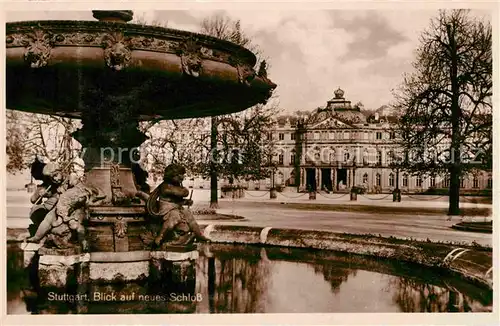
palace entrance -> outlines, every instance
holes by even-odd
[[[336,186],[337,190],[342,190],[347,188],[347,169],[337,169],[337,174],[336,172],[337,177],[336,182]]]
[[[332,172],[330,168],[322,168],[321,171],[321,189],[324,189],[329,191],[333,191],[332,178],[331,173],[332,175]]]
[[[311,190],[316,191],[317,187],[316,180],[316,173],[315,168],[306,168],[306,188],[308,191]]]

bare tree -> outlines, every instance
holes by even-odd
[[[36,156],[43,157],[52,162],[69,162],[79,155],[81,146],[72,138],[71,133],[76,130],[79,121],[72,119],[49,115],[36,114],[7,110],[6,115],[7,120],[6,149],[8,159],[6,168],[9,173],[15,173],[26,169],[34,160]]]
[[[219,148],[219,139],[218,135],[219,125],[229,128],[224,133],[222,138],[223,146],[227,148],[228,140],[234,147],[244,136],[240,133],[243,129],[247,132],[254,129],[248,125],[245,128],[245,120],[237,115],[230,115],[222,118],[216,117],[211,117],[210,151],[212,160],[209,165],[210,170],[211,188],[211,194],[210,205],[213,209],[218,207],[217,190],[217,178],[221,175],[227,175],[231,180],[240,175],[245,163],[239,161],[238,163],[225,161],[227,165],[225,167],[215,162],[219,160],[218,146]],[[200,29],[201,33],[232,42],[245,47],[257,54],[257,61],[256,66],[259,70],[259,75],[263,76],[267,76],[268,63],[261,58],[261,53],[256,45],[252,43],[251,38],[242,31],[240,20],[233,20],[222,12],[219,12],[212,16],[206,18],[201,22]],[[258,108],[251,112],[258,113],[263,113],[262,106],[258,106]],[[226,151],[226,155],[231,155],[234,160],[235,155],[234,151]],[[256,121],[260,119],[254,117],[251,121]],[[256,169],[251,174],[255,176]],[[222,168],[225,171],[217,171]],[[249,146],[246,150],[250,150]]]
[[[432,20],[429,28],[421,35],[420,46],[417,50],[413,73],[406,75],[400,88],[395,92],[400,119],[396,130],[399,134],[404,157],[402,165],[405,170],[415,174],[431,174],[444,173],[449,176],[449,215],[460,215],[459,200],[460,177],[469,171],[477,169],[491,169],[492,155],[492,29],[490,24],[471,17],[468,10],[440,11],[439,16]]]

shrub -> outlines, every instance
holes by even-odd
[[[351,193],[361,194],[365,194],[366,190],[365,188],[359,186],[355,186],[351,188]]]

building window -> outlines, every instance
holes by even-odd
[[[344,132],[344,140],[348,140],[349,138],[349,132]]]
[[[408,187],[408,175],[404,174],[406,175],[403,175],[403,181],[402,179],[403,187]]]
[[[295,154],[291,154],[290,159],[290,164],[295,164]]]
[[[390,187],[394,187],[395,182],[395,178],[393,173],[392,172],[389,176],[389,185]]]
[[[363,184],[367,184],[368,182],[368,175],[366,172],[363,176]]]
[[[418,187],[422,187],[422,178],[421,176],[417,176],[416,181],[416,186]]]
[[[492,178],[493,177],[489,176],[487,182],[487,188],[492,189]]]
[[[381,184],[381,176],[378,172],[376,175],[376,186],[379,186],[380,188]]]
[[[462,176],[460,179],[460,188],[465,188],[465,180]]]
[[[273,138],[273,137],[272,133],[268,133],[267,138],[267,140],[271,141]]]
[[[391,139],[395,139],[396,137],[396,136],[395,132],[390,132],[389,135],[390,140]]]
[[[279,139],[280,141],[284,140],[284,133],[279,133]]]
[[[369,139],[369,135],[368,132],[364,132],[364,139],[367,140]]]
[[[347,161],[350,159],[350,153],[347,151],[345,151],[344,154],[344,161],[348,162]]]
[[[278,157],[278,163],[279,165],[283,165],[284,161],[284,157],[283,154],[279,154]]]
[[[380,132],[376,132],[376,138],[377,140],[381,140],[382,138],[382,133]]]
[[[296,133],[291,133],[291,140],[296,140]]]
[[[476,175],[475,177],[474,175],[473,180],[473,188],[479,188],[479,181]]]
[[[330,140],[334,140],[335,138],[335,133],[331,132],[329,134],[329,138]]]
[[[431,176],[430,181],[430,187],[431,187],[435,188],[436,184],[436,180],[435,176]]]
[[[376,157],[377,163],[378,165],[382,165],[382,153],[379,151],[377,151]]]
[[[388,165],[392,164],[393,160],[394,153],[391,151],[387,153],[386,157],[386,161]]]
[[[320,136],[320,133],[319,132],[315,132],[314,135],[314,140],[319,140]]]

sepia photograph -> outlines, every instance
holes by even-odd
[[[410,322],[414,315],[464,313],[493,321],[494,310],[493,153],[493,34],[496,8],[413,8],[397,6],[378,9],[295,9],[283,3],[279,8],[228,9],[42,10],[5,10],[5,100],[4,105],[5,135],[6,315],[81,315],[236,314],[264,314],[403,313]]]

